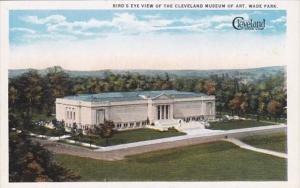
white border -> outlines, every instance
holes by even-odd
[[[183,186],[207,188],[216,187],[243,187],[247,188],[270,187],[274,188],[281,187],[296,188],[300,187],[299,178],[300,177],[299,170],[299,147],[300,140],[299,133],[299,115],[300,113],[299,108],[300,104],[299,97],[300,96],[299,89],[299,39],[299,22],[299,1],[263,1],[259,0],[247,1],[228,0],[220,1],[172,1],[155,1],[155,3],[215,3],[223,3],[227,4],[232,3],[274,3],[281,9],[287,10],[287,41],[286,45],[287,77],[288,94],[287,98],[288,104],[288,182],[131,182],[127,183],[123,182],[104,182],[98,183],[94,182],[86,183],[82,182],[76,183],[8,183],[8,111],[8,64],[9,60],[8,21],[8,11],[14,9],[103,9],[112,9],[112,3],[138,3],[145,2],[154,3],[154,1],[53,1],[49,2],[45,1],[30,1],[0,2],[1,25],[0,36],[1,45],[0,50],[0,64],[1,72],[0,76],[1,90],[0,94],[1,100],[0,118],[1,122],[0,136],[1,142],[1,163],[0,187],[6,188],[11,187],[51,187],[57,186],[62,187],[71,186],[75,188],[80,187],[128,187],[185,187]]]

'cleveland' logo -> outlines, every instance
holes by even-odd
[[[251,19],[247,20],[246,20],[242,17],[235,17],[232,22],[232,25],[234,29],[239,30],[263,30],[265,27],[265,19],[263,19],[260,21],[255,21]]]

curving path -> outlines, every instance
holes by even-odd
[[[86,157],[101,160],[107,160],[111,161],[124,159],[127,156],[139,154],[154,151],[179,147],[181,147],[198,144],[217,141],[229,137],[240,138],[252,135],[268,134],[270,133],[286,131],[286,125],[272,125],[274,126],[255,127],[251,128],[239,129],[227,131],[210,131],[204,132],[197,134],[194,133],[182,136],[173,137],[154,140],[125,144],[113,146],[104,147],[94,150],[78,146],[56,142],[48,140],[43,140],[35,138],[31,139],[39,142],[52,152],[57,153],[65,154],[82,157]],[[237,144],[239,144],[243,147],[256,151],[261,152],[265,152],[263,149],[255,148],[251,146],[245,146],[245,143],[242,144],[236,141],[233,141]],[[278,155],[271,151],[268,151],[267,154],[271,154]],[[280,155],[277,156],[285,157],[285,155]]]
[[[240,147],[241,148],[253,151],[262,153],[271,155],[282,158],[286,158],[287,160],[287,154],[285,153],[278,152],[270,150],[258,148],[256,147],[254,147],[243,142],[235,138],[225,138],[227,139],[222,139],[223,141],[227,141],[232,143]]]

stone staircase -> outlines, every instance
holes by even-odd
[[[149,128],[161,131],[166,131],[170,128],[174,128],[178,130],[179,131],[183,132],[195,130],[205,129],[205,125],[207,125],[203,122],[196,121],[184,122],[183,120],[179,119],[171,119],[167,120],[162,120],[156,121],[154,122],[154,126],[148,126],[148,128]]]
[[[147,128],[149,128],[161,131],[167,131],[168,129],[173,127],[174,128],[178,127],[179,123],[179,120],[177,119],[170,119],[166,120],[159,120],[154,122],[154,125],[147,126]]]
[[[201,122],[195,121],[192,121],[188,122],[183,122],[179,124],[176,128],[177,130],[182,131],[188,130],[201,129],[205,129],[205,124]]]

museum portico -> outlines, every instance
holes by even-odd
[[[56,118],[60,121],[64,121],[67,128],[70,128],[75,123],[81,128],[85,130],[92,126],[103,123],[106,120],[114,121],[115,129],[121,129],[142,128],[148,125],[155,125],[155,122],[171,120],[176,119],[180,119],[187,122],[190,121],[211,120],[215,118],[215,97],[201,93],[189,92],[184,92],[173,90],[162,90],[158,91],[147,91],[125,92],[109,92],[96,94],[69,96],[56,99]]]

